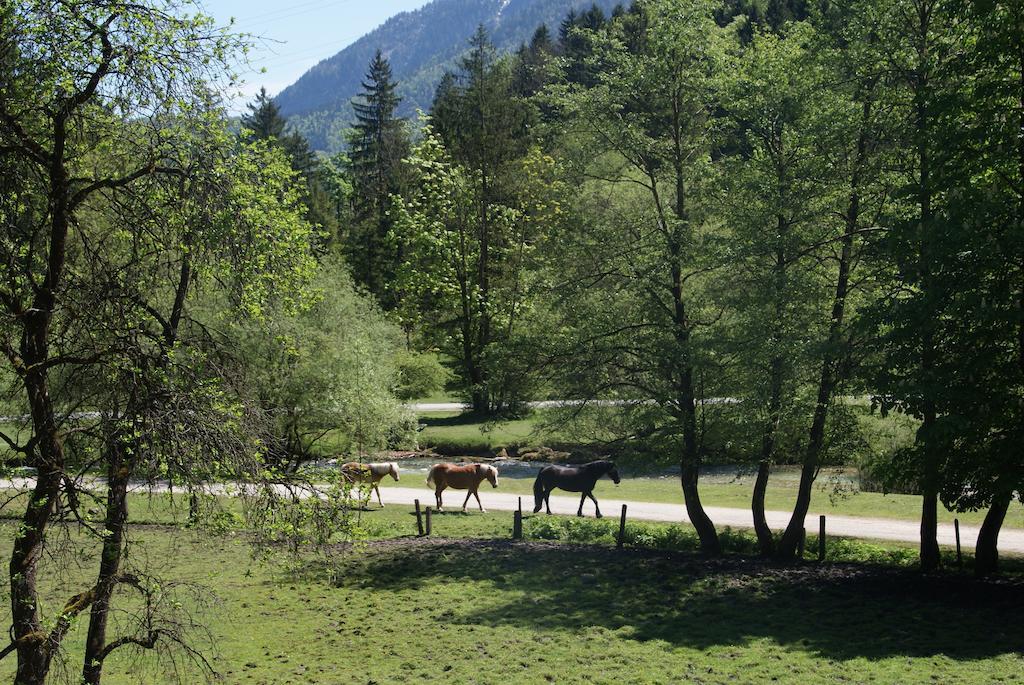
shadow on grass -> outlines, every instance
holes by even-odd
[[[420,415],[418,420],[421,425],[427,427],[441,427],[464,426],[481,424],[488,420],[494,420],[493,417],[487,417],[478,413],[468,412],[464,412],[459,414],[448,416],[436,416],[428,414]]]
[[[625,637],[704,649],[715,646],[743,644],[763,638],[813,651],[823,657],[839,659],[945,655],[958,660],[980,659],[1018,651],[1024,642],[1024,624],[1019,619],[1024,606],[1024,586],[1018,581],[978,581],[962,576],[930,576],[882,567],[838,564],[780,567],[744,559],[709,560],[698,556],[561,544],[479,541],[408,540],[344,560],[339,584],[385,589],[420,588],[435,582],[481,581],[494,587],[488,608],[454,607],[449,620],[467,625],[528,627],[532,629],[574,631],[591,626],[626,630]]]

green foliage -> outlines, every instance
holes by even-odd
[[[402,390],[401,368],[411,357],[403,350],[399,331],[387,321],[373,301],[355,290],[343,266],[334,258],[320,266],[313,281],[314,299],[307,307],[296,310],[281,305],[260,320],[238,320],[227,323],[242,388],[270,419],[270,453],[277,464],[291,471],[304,461],[324,455],[320,442],[331,431],[345,454],[365,455],[387,447],[415,445],[415,421],[401,405],[395,393]]]
[[[287,122],[274,102],[262,87],[254,102],[247,105],[249,113],[241,118],[244,138],[251,137],[283,151],[291,167],[304,182],[297,186],[305,209],[304,217],[318,229],[317,242],[325,242],[337,239],[340,229],[340,216],[347,194],[339,193],[336,184],[332,183],[331,170],[318,160],[304,137],[298,133],[286,131]]]
[[[418,353],[405,351],[397,354],[398,378],[396,396],[403,401],[415,400],[427,397],[443,390],[450,375],[448,369],[442,365],[439,356],[432,352]]]
[[[409,161],[416,189],[409,199],[395,198],[395,241],[405,246],[406,258],[399,269],[394,287],[403,298],[401,313],[403,324],[427,329],[447,356],[457,361],[455,372],[476,410],[484,412],[516,410],[534,391],[530,356],[521,352],[540,331],[530,327],[534,306],[531,296],[531,269],[546,232],[559,222],[565,189],[553,172],[554,160],[533,150],[514,165],[506,160],[503,169],[488,167],[486,171],[467,167],[454,160],[438,135],[428,128]],[[493,188],[483,181],[492,173],[515,173],[515,185],[505,186],[510,194],[500,202],[492,196]]]

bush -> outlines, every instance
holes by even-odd
[[[833,561],[868,563],[899,566],[914,566],[918,560],[918,554],[916,550],[905,548],[888,549],[875,545],[856,540],[832,538],[827,541],[826,552],[826,560]],[[807,549],[817,549],[817,539],[808,539]]]
[[[404,351],[397,355],[398,383],[396,390],[396,396],[403,401],[414,400],[428,396],[443,389],[451,374],[441,363],[437,354],[429,352],[420,353]]]
[[[527,538],[547,540],[558,540],[578,543],[615,542],[616,527],[613,522],[594,519],[550,517],[528,519],[524,528],[524,533]]]

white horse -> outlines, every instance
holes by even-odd
[[[369,483],[370,487],[367,493],[367,504],[369,501],[371,490],[376,492],[380,506],[384,508],[378,485],[385,476],[391,475],[396,482],[399,480],[399,466],[396,462],[361,464],[354,462],[342,464],[341,470],[342,476],[350,483]]]

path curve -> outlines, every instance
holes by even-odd
[[[908,542],[917,542],[919,538],[919,522],[890,519],[828,515],[826,521],[826,535]],[[603,493],[599,499],[604,517],[618,517],[622,503],[627,505],[628,519],[681,523],[689,521],[683,504],[626,501]],[[380,488],[385,504],[413,506],[414,500],[419,498],[421,506],[434,505],[433,491],[425,489],[386,486]],[[506,511],[516,510],[520,496],[524,512],[531,512],[533,507],[532,496],[510,494],[481,488],[480,495],[484,508]],[[752,513],[745,509],[714,507],[704,507],[715,525],[742,528],[753,528]],[[1005,553],[1024,554],[1024,529],[1003,528],[999,538],[999,551]],[[579,505],[579,497],[553,495],[549,498],[552,514],[575,515]],[[979,527],[961,524],[960,528],[962,545],[965,550],[973,550],[977,539]],[[776,530],[785,529],[790,517],[790,512],[766,511],[768,525]],[[444,499],[447,510],[459,511],[466,491],[445,490]],[[942,545],[955,546],[955,532],[952,524],[938,524],[938,542]],[[806,519],[808,534],[817,534],[818,512],[809,512]],[[588,500],[584,506],[584,514],[590,518],[594,513],[593,503]],[[467,511],[477,511],[475,499],[471,498]]]

